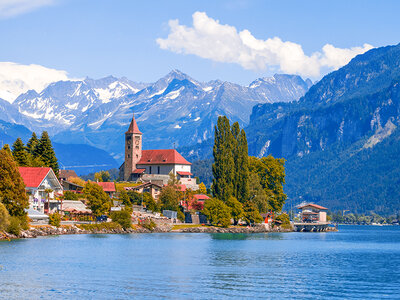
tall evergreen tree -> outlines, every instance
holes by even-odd
[[[213,182],[212,186],[214,197],[226,202],[232,194],[233,196],[234,186],[234,178],[235,172],[233,154],[232,155],[233,138],[228,118],[225,116],[220,116],[215,127],[215,135],[213,151],[214,161],[212,166],[213,176]]]
[[[28,153],[24,144],[21,139],[22,138],[17,138],[13,145],[12,153],[15,161],[18,165],[19,166],[28,166]]]
[[[233,192],[232,196],[238,199],[238,182],[240,175],[240,171],[239,167],[240,163],[240,158],[238,144],[238,140],[240,133],[240,127],[238,122],[234,122],[236,123],[233,123],[231,128],[232,136],[232,155],[234,163],[233,178]]]
[[[55,174],[58,174],[59,168],[58,162],[52,145],[51,141],[47,132],[43,131],[41,138],[35,150],[36,154],[35,156],[39,157],[43,162],[44,162],[45,166],[50,167],[52,168]]]
[[[35,151],[39,142],[39,141],[35,132],[33,132],[31,137],[28,142],[26,146],[28,153],[32,154],[30,155],[35,155]]]
[[[10,148],[8,144],[5,144],[2,149],[3,150],[5,150],[11,157],[12,155],[12,153]]]
[[[248,147],[246,135],[245,131],[242,129],[238,137],[237,156],[238,154],[237,165],[237,175],[236,179],[237,195],[237,199],[242,203],[246,202],[249,198],[249,177],[248,154]]]
[[[22,178],[20,174],[17,166],[10,152],[6,150],[2,149],[0,152],[0,201],[4,204],[11,216],[21,216],[25,215],[24,209],[29,207],[28,198],[25,191],[25,186]]]

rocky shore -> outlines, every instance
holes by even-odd
[[[262,225],[257,225],[259,226],[249,227],[233,227],[225,228],[209,226],[190,227],[179,229],[175,229],[170,231],[172,232],[193,233],[255,233],[278,232],[291,232],[294,230],[290,229],[285,229],[279,226],[275,226],[274,228],[269,229]]]

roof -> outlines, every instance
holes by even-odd
[[[114,192],[116,191],[114,182],[95,182],[102,187],[104,192]]]
[[[49,219],[49,216],[45,214],[33,209],[34,208],[27,208],[29,209],[25,209],[25,211],[30,219]]]
[[[298,209],[302,209],[306,207],[311,207],[322,210],[327,210],[329,209],[322,206],[315,204],[309,203],[298,207]]]
[[[186,191],[187,188],[186,185],[182,184],[177,184],[176,187],[177,185],[177,190],[182,192]]]
[[[138,165],[152,165],[157,164],[155,165],[164,164],[174,164],[191,165],[191,163],[189,162],[184,158],[174,149],[164,149],[162,150],[143,150],[142,152],[142,156],[140,160],[137,164]]]
[[[126,133],[142,134],[139,129],[135,119],[134,115],[133,115],[128,131]]]
[[[52,169],[48,167],[19,167],[19,171],[26,187],[31,188],[35,188],[39,187],[42,182],[50,171]]]
[[[133,187],[131,188],[133,189],[138,189],[143,188],[149,186],[155,186],[161,189],[163,187],[159,185],[151,182],[147,182]]]
[[[194,175],[190,172],[186,172],[178,171],[177,174],[181,176],[187,176]]]
[[[143,168],[139,169],[135,169],[132,173],[136,174],[140,174],[144,172],[146,170]]]
[[[63,211],[82,213],[91,213],[91,210],[87,208],[85,204],[81,201],[71,200],[63,200],[62,205]]]
[[[209,199],[210,199],[207,195],[201,194],[197,194],[193,195],[193,197],[194,198],[199,201],[203,201]]]
[[[68,179],[71,177],[78,177],[78,176],[74,170],[59,170],[59,178],[63,178]]]

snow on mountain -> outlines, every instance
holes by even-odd
[[[270,78],[261,78],[246,86],[218,80],[207,82],[199,82],[178,70],[174,70],[152,84],[136,83],[123,78],[108,77],[96,80],[88,78],[78,81],[59,81],[51,84],[39,93],[31,90],[19,96],[12,105],[16,113],[20,115],[20,122],[32,130],[40,131],[46,129],[53,135],[55,141],[65,143],[83,143],[106,150],[118,159],[122,158],[123,146],[123,136],[134,112],[144,138],[144,148],[168,148],[197,143],[211,137],[218,115],[226,115],[233,121],[237,121],[243,126],[247,125],[253,106],[260,103],[285,102],[297,100],[310,88],[310,82],[302,80],[300,76],[276,75]]]

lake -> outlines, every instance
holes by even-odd
[[[77,235],[45,237],[7,242],[0,242],[0,297],[6,299],[58,299],[62,298],[77,299],[127,299],[136,298],[211,299],[236,298],[281,299],[345,299],[391,299],[400,298],[400,227],[356,226],[339,226],[339,232],[321,233],[220,234],[190,234],[178,233],[111,235]]]

